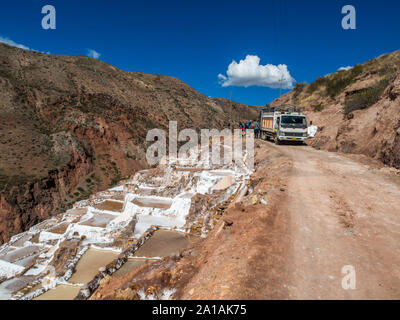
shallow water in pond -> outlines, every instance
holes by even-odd
[[[72,208],[69,212],[68,210],[68,214],[75,216],[82,216],[86,214],[87,212],[87,208],[77,208],[73,209]]]
[[[0,300],[6,300],[10,298],[11,298],[12,293],[15,293],[20,290],[24,288],[36,278],[33,276],[22,276],[22,277],[10,279],[5,281],[0,284]]]
[[[116,216],[109,214],[94,214],[93,217],[86,221],[81,223],[83,225],[95,227],[105,228],[109,222],[116,218],[114,217]]]
[[[209,172],[211,173],[210,174],[214,175],[215,176],[234,176],[234,172],[233,171],[225,170],[227,171],[221,170],[213,170]]]
[[[120,195],[116,195],[112,197],[112,199],[117,200],[124,201],[125,197],[125,195],[123,194],[118,194]]]
[[[235,181],[235,180],[233,176],[222,176],[222,177],[218,182],[215,186],[214,184],[213,190],[219,191],[220,190],[224,190],[230,187]]]
[[[205,168],[189,167],[176,167],[175,170],[178,171],[186,171],[193,172],[206,171],[210,169]]]
[[[80,287],[65,285],[58,285],[56,288],[48,290],[48,291],[41,295],[33,299],[34,300],[73,300],[78,294],[80,290]]]
[[[181,249],[191,246],[191,242],[185,234],[179,232],[166,230],[157,230],[152,237],[145,242],[136,252],[134,255],[138,257],[144,257],[148,258],[170,256],[168,255],[178,254]]]
[[[99,267],[104,267],[118,257],[119,254],[115,252],[104,250],[100,250],[90,248],[85,253],[79,261],[76,267],[76,272],[72,276],[68,282],[75,283],[87,283],[91,281],[99,271]]]
[[[138,197],[133,200],[132,203],[142,207],[147,207],[164,209],[168,209],[171,207],[172,201],[173,200],[167,199],[148,198],[144,197]]]
[[[57,234],[64,234],[66,231],[69,225],[69,223],[65,222],[62,223],[48,230],[48,232],[54,233]]]
[[[93,206],[95,208],[99,210],[103,210],[112,211],[121,212],[123,208],[123,202],[113,201],[107,200],[105,201],[100,203]]]
[[[32,245],[28,246],[26,246],[22,248],[19,248],[9,252],[6,254],[1,256],[0,259],[7,261],[12,263],[16,261],[24,258],[30,255],[32,255],[38,252],[39,252],[41,247]]]
[[[136,258],[131,258],[118,270],[112,275],[118,277],[123,277],[129,273],[133,270],[140,266],[145,264],[146,263],[157,261],[157,260],[148,259]]]

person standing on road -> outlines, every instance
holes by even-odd
[[[259,138],[260,130],[258,122],[255,119],[253,123],[254,130],[254,134],[256,139]]]

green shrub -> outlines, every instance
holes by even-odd
[[[356,78],[357,77],[363,72],[363,68],[362,65],[356,65],[356,66],[349,70],[336,73],[331,80],[327,82],[326,87],[326,94],[333,98],[337,95],[341,93],[346,87],[355,82]]]
[[[319,78],[318,78],[308,86],[307,91],[308,94],[312,94],[314,92],[319,88],[327,84],[328,80],[326,77],[321,77]]]
[[[376,84],[368,88],[359,91],[347,97],[345,103],[345,114],[348,114],[353,111],[365,109],[369,107],[378,102],[384,91],[387,87],[389,83],[390,79],[388,77],[376,83]]]
[[[302,93],[304,89],[307,85],[306,83],[296,83],[296,84],[293,90],[294,92],[293,99],[295,99]]]
[[[324,105],[323,107],[322,103],[319,104],[313,107],[314,112],[319,112],[323,110],[324,109]]]
[[[326,92],[330,97],[334,97],[341,92],[349,85],[350,85],[352,81],[351,78],[347,77],[343,78],[335,79],[328,83],[326,88]]]

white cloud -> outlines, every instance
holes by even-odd
[[[35,52],[41,53],[45,53],[50,54],[50,52],[44,52],[33,49],[26,46],[22,44],[17,43],[9,38],[0,36],[0,43],[3,43],[13,47],[17,47],[18,48]]]
[[[20,44],[19,44],[8,38],[7,38],[0,36],[0,42],[3,43],[7,44],[7,45],[15,47],[26,50],[35,51],[37,51],[32,49],[24,45]]]
[[[260,58],[255,55],[247,55],[246,58],[238,63],[234,60],[229,66],[226,75],[220,74],[218,76],[220,83],[223,87],[232,86],[241,86],[245,87],[254,86],[260,86],[274,88],[279,88],[281,84],[283,89],[289,89],[293,88],[293,82],[295,81],[290,74],[286,64],[281,64],[277,66],[270,64],[264,65],[260,65]]]
[[[87,49],[87,56],[91,57],[92,58],[97,59],[102,55],[96,51],[92,49]]]
[[[342,67],[337,70],[339,71],[345,71],[349,70],[353,68],[352,66],[348,66],[346,67]]]

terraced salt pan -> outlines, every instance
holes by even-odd
[[[166,198],[145,197],[137,197],[132,200],[132,202],[136,205],[142,207],[154,208],[163,209],[168,209],[171,207],[172,203],[172,199]]]
[[[148,196],[152,195],[158,191],[159,189],[160,188],[148,187],[138,187],[135,191],[136,194],[143,196]]]
[[[187,237],[182,233],[174,231],[166,230],[157,230],[152,237],[148,240],[135,252],[134,256],[138,257],[155,258],[173,255],[174,254],[178,254],[180,250],[187,247],[191,245],[191,243]]]
[[[56,218],[52,218],[47,220],[46,220],[36,225],[31,227],[29,231],[32,232],[39,232],[43,230],[49,229],[50,228],[58,223],[58,221]]]
[[[85,215],[87,212],[87,208],[74,208],[76,209],[72,209],[68,211],[67,210],[67,214],[73,216],[80,216],[78,217]]]
[[[23,267],[27,267],[33,264],[36,260],[38,256],[38,254],[33,254],[35,255],[32,255],[22,259],[15,262],[14,263],[18,265]]]
[[[49,290],[43,294],[33,299],[34,300],[73,300],[78,294],[81,288],[79,286],[63,285],[61,284],[52,289]]]
[[[94,208],[99,210],[104,211],[120,212],[123,210],[124,204],[122,201],[117,201],[107,200],[105,201],[100,203],[93,206]]]
[[[192,192],[196,192],[202,194],[209,194],[216,190],[215,187],[217,186],[218,190],[224,190],[221,188],[227,188],[235,182],[235,173],[228,170],[224,171],[203,171],[194,175],[199,178],[195,190],[192,190]],[[218,184],[220,180],[224,181],[219,187]]]
[[[25,268],[21,266],[2,260],[0,260],[0,277],[4,277],[9,278],[14,276],[24,271]]]
[[[136,219],[134,234],[138,239],[152,224],[170,229],[183,230],[191,204],[191,198],[195,193],[210,194],[217,190],[225,190],[226,199],[248,175],[251,171],[241,167],[245,164],[238,161],[233,168],[224,168],[220,166],[206,167],[206,162],[201,160],[190,163],[184,163],[178,168],[171,166],[162,168],[148,176],[144,175],[151,170],[138,173],[132,181],[98,194],[96,198],[81,201],[75,204],[75,208],[35,226],[25,233],[13,237],[9,243],[0,247],[0,256],[19,253],[23,246],[30,247],[36,241],[41,249],[39,255],[35,252],[19,255],[14,262],[4,261],[0,269],[8,278],[23,271],[23,267],[28,266],[36,260],[36,264],[23,275],[17,277],[33,276],[42,279],[57,249],[60,242],[69,239],[81,239],[82,253],[87,249],[89,244],[112,249],[115,241],[132,221]],[[138,252],[156,258],[166,255],[177,253],[182,247],[190,244],[189,239],[180,238],[182,234],[173,232],[169,235],[162,236],[162,230],[149,239]],[[92,280],[99,268],[104,266],[119,255],[115,252],[102,250],[97,257],[91,257],[92,248],[79,260],[76,273],[72,275],[72,281],[87,282]],[[53,297],[66,299],[75,297],[79,286],[67,288],[63,286],[72,273],[70,268],[65,276],[53,280],[53,285],[59,284],[56,288],[41,296],[41,299],[49,299]],[[135,258],[128,262],[124,270],[130,270],[136,266],[141,258],[135,254]],[[75,257],[70,257],[76,262],[80,258],[80,253]],[[109,260],[104,257],[111,252],[112,256]],[[113,249],[118,252],[118,247]]]
[[[56,234],[63,235],[66,231],[69,225],[69,223],[67,222],[63,222],[55,226],[48,230],[48,232],[54,233]]]
[[[94,227],[105,228],[109,222],[115,219],[115,216],[113,215],[102,213],[98,213],[100,214],[95,214],[89,219],[81,223],[81,225]]]
[[[24,258],[38,252],[42,249],[42,246],[41,246],[30,245],[25,247],[16,249],[8,252],[8,253],[2,256],[0,256],[0,260],[3,260],[12,263],[16,261]]]
[[[96,227],[79,224],[73,224],[68,231],[68,237],[71,237],[75,235],[78,237],[84,236],[86,239],[84,243],[86,244],[95,243],[112,243],[114,240],[113,231],[106,228]]]
[[[47,269],[48,265],[46,264],[36,264],[25,273],[25,275],[35,276],[39,275]]]
[[[12,294],[24,288],[29,284],[35,280],[35,277],[31,276],[22,276],[22,277],[10,279],[0,284],[0,300],[6,300],[11,298]]]
[[[126,203],[126,212],[123,216],[116,218],[113,222],[123,221],[123,219],[128,219],[129,215],[136,214],[137,223],[135,227],[134,236],[138,238],[150,227],[153,225],[157,225],[162,227],[177,228],[182,228],[186,222],[186,217],[189,211],[191,204],[191,198],[186,194],[181,194],[173,199],[158,197],[147,197],[145,203],[142,197],[135,195],[131,195],[128,197],[130,201]],[[134,204],[135,200],[140,202],[141,205]],[[165,205],[160,204],[170,204],[169,208]],[[148,205],[143,207],[143,203]]]
[[[118,195],[111,196],[111,199],[120,201],[124,201],[125,197],[125,195],[123,194],[116,194]]]
[[[13,245],[17,247],[21,247],[25,246],[25,243],[30,240],[33,236],[32,234],[28,233],[24,233],[21,238],[13,243]]]
[[[158,261],[153,259],[137,258],[130,258],[121,268],[114,273],[113,272],[113,277],[123,277],[138,267],[147,263],[152,263],[150,262]]]
[[[99,268],[105,266],[112,261],[118,257],[119,253],[114,252],[109,250],[100,250],[91,248],[85,252],[85,253],[79,261],[76,267],[76,271],[73,275],[69,280],[70,283],[79,283],[84,284],[90,282],[98,272]]]
[[[176,167],[175,170],[179,172],[180,171],[186,172],[184,171],[192,172],[196,172],[209,170],[211,169],[199,167]]]

